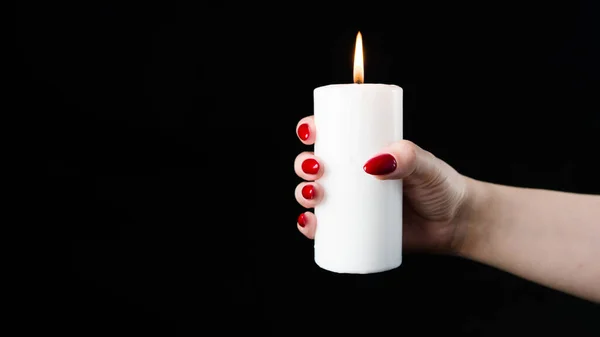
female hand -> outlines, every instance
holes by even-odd
[[[403,246],[408,250],[421,250],[448,253],[456,252],[464,240],[467,220],[470,179],[460,174],[446,163],[408,140],[399,140],[383,149],[364,165],[364,171],[378,179],[403,179],[403,205],[397,205],[403,208]],[[312,152],[303,152],[296,157],[294,165],[296,174],[307,182],[300,183],[295,190],[296,200],[306,208],[314,208],[326,192],[316,181],[327,168],[322,165]],[[313,145],[317,136],[315,132],[313,116],[302,118],[296,128],[297,135],[304,144]],[[314,213],[307,211],[298,216],[297,224],[299,231],[309,239],[313,239],[318,222]]]

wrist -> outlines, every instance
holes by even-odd
[[[467,258],[472,258],[476,253],[477,247],[481,246],[481,242],[485,240],[486,227],[490,225],[488,213],[491,212],[491,208],[494,191],[492,184],[476,180],[465,176],[466,186],[466,191],[464,200],[456,217],[455,232],[452,247],[452,254]]]

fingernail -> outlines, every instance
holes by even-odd
[[[305,173],[310,174],[317,174],[319,170],[319,163],[314,159],[310,158],[305,160],[302,164],[302,169]]]
[[[298,217],[297,222],[301,227],[304,227],[306,225],[306,221],[305,214],[303,213]]]
[[[315,190],[313,185],[305,185],[302,189],[302,195],[304,198],[309,200],[314,198],[315,196]]]
[[[309,138],[310,134],[309,125],[305,123],[299,126],[297,132],[300,139],[305,141]]]
[[[397,167],[397,163],[394,157],[390,154],[383,154],[372,158],[368,160],[365,164],[363,168],[366,173],[373,175],[383,175],[388,174],[394,171]]]

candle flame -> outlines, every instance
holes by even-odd
[[[353,77],[355,83],[359,84],[364,83],[364,72],[363,49],[362,36],[359,30],[356,39],[354,58]]]

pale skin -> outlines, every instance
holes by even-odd
[[[460,174],[448,164],[408,140],[400,140],[374,154],[391,154],[397,163],[392,173],[373,175],[374,179],[403,179],[404,189],[404,208],[403,230],[404,250],[454,255],[480,262],[550,288],[593,302],[600,303],[600,196],[498,185],[476,180]],[[299,184],[295,192],[297,201],[307,209],[314,208],[326,192],[315,182],[327,168],[320,164],[317,174],[308,174],[303,171],[302,164],[308,157],[320,161],[312,152],[303,152],[297,156],[294,166],[297,175],[305,181]],[[302,142],[307,145],[313,145],[317,136],[312,115],[301,119],[296,130]],[[299,231],[309,239],[313,239],[319,221],[312,212],[306,211],[297,225]],[[305,185],[313,185],[313,199],[306,199],[301,192]]]

